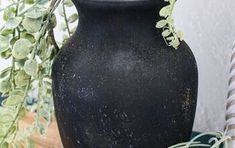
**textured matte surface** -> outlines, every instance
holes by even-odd
[[[130,3],[128,7],[122,8],[120,5],[111,9],[101,8],[94,6],[80,5],[80,22],[78,31],[64,47],[58,56],[53,66],[53,82],[54,96],[58,123],[65,148],[76,148],[79,146],[82,148],[106,148],[110,147],[119,148],[133,147],[138,148],[165,148],[168,146],[179,142],[186,141],[190,138],[196,105],[197,87],[197,69],[195,60],[188,46],[184,41],[176,52],[173,48],[167,47],[161,35],[161,30],[156,30],[155,25],[156,15],[158,11],[154,7],[138,6],[132,7]]]

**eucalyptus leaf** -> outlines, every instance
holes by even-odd
[[[28,17],[25,17],[22,23],[23,27],[30,33],[35,33],[39,31],[41,27],[42,23],[42,18],[33,19]]]
[[[33,7],[35,8],[31,9],[27,12],[25,14],[26,17],[34,19],[37,19],[44,16],[45,15],[47,11],[45,9],[38,7]]]
[[[9,38],[8,38],[4,36],[0,35],[0,53],[5,51],[8,50],[9,46]]]
[[[13,37],[10,41],[10,45],[14,45],[18,39],[18,37]]]
[[[34,60],[27,60],[25,63],[24,68],[25,72],[29,75],[32,76],[36,76],[38,71],[38,63]]]
[[[13,121],[13,115],[10,113],[3,113],[5,114],[1,114],[0,123],[7,123]]]
[[[78,19],[78,14],[72,14],[68,19],[69,24],[70,23],[73,23],[77,21]]]
[[[31,43],[35,43],[36,40],[35,39],[34,35],[26,32],[22,34],[22,38],[28,39]]]
[[[4,28],[1,33],[1,35],[6,36],[14,34],[13,33],[13,29],[8,29]]]
[[[160,11],[159,13],[161,15],[159,16],[166,17],[168,16],[171,15],[171,6],[170,5],[163,7]]]
[[[28,54],[29,54],[31,50],[33,45],[32,44],[29,40],[25,39],[20,39],[17,41],[16,42],[13,47],[12,53],[13,57],[15,57],[17,59],[22,59],[26,58]]]
[[[57,20],[55,15],[53,14],[51,19],[50,22],[50,26],[49,24],[48,29],[52,29],[56,27],[57,23]]]
[[[27,3],[23,3],[19,6],[19,10],[17,11],[21,11],[25,9],[25,4]],[[26,0],[26,1],[27,1],[28,0]]]
[[[4,59],[9,59],[10,58],[12,54],[11,55],[11,50],[9,49],[5,51],[0,53],[0,57]]]
[[[42,38],[39,45],[39,49],[42,50],[46,50],[47,48],[47,42],[45,38]]]
[[[10,96],[18,95],[19,96],[23,97],[24,95],[24,90],[20,89],[15,89],[14,91],[10,92]]]
[[[64,0],[64,4],[68,7],[70,7],[74,6],[73,2],[70,0]]]
[[[27,59],[15,59],[15,65],[20,68],[23,68],[24,66],[24,64]]]
[[[11,82],[10,84],[9,80],[0,80],[0,92],[4,94],[10,91],[11,89]]]
[[[15,9],[12,7],[5,9],[3,15],[3,19],[6,21],[8,21],[10,18],[15,17]]]
[[[60,24],[60,28],[59,29],[63,31],[66,31],[67,28],[65,24]]]
[[[23,99],[23,97],[22,96],[14,95],[12,96],[11,96],[8,98],[7,99],[4,105],[7,106],[15,106],[21,103]]]
[[[184,37],[184,36],[183,32],[179,31],[177,33],[178,38],[182,41]]]
[[[7,29],[13,29],[17,27],[18,27],[22,20],[22,17],[15,17],[11,18],[6,22],[5,27]]]
[[[166,26],[167,25],[167,21],[165,20],[159,20],[161,21],[157,22],[156,27],[158,28],[162,28]]]
[[[19,70],[21,71],[18,71],[16,76],[15,77],[15,84],[20,87],[26,86],[27,85],[29,80],[30,80],[30,76],[26,74],[27,73],[23,70]]]
[[[10,75],[12,67],[9,67],[1,71],[0,72],[0,79],[6,79],[10,77]]]
[[[165,37],[169,36],[171,33],[169,29],[167,29],[162,32],[162,36]]]
[[[8,106],[15,106],[19,104],[23,101],[24,97],[24,92],[21,90],[13,90],[15,91],[11,92],[9,96],[6,100],[5,104],[3,105]]]
[[[3,127],[0,127],[0,138],[4,136],[6,131],[5,131]]]
[[[23,119],[21,118],[25,117],[27,110],[24,108],[22,108],[19,113],[19,119]]]
[[[174,40],[174,37],[172,36],[166,38],[167,41],[171,41]]]
[[[34,0],[25,0],[26,4],[34,4]]]
[[[1,148],[9,148],[9,144],[6,142],[4,142],[1,146]]]
[[[170,45],[174,47],[176,50],[180,44],[180,42],[178,38],[174,38],[170,43]]]
[[[58,14],[62,17],[64,17],[63,7],[61,6],[59,6],[58,9]]]
[[[174,23],[174,19],[170,16],[168,16],[166,20],[169,25],[170,23],[172,27]]]
[[[48,0],[36,0],[36,3],[40,5],[44,5],[50,1]]]

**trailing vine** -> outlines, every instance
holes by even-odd
[[[189,142],[180,143],[169,147],[167,148],[191,148],[195,147],[206,148],[221,148],[223,145],[223,148],[228,148],[228,141],[231,140],[231,137],[227,136],[227,130],[224,132],[208,132],[200,134],[191,139]],[[208,136],[213,137],[209,139],[208,143],[203,143],[198,140],[201,138],[205,137]]]
[[[0,107],[0,148],[15,147],[33,147],[29,136],[36,132],[37,132],[43,135],[46,131],[46,129],[50,124],[54,116],[54,110],[51,86],[51,67],[54,57],[58,53],[59,48],[55,40],[53,28],[57,25],[56,17],[54,13],[57,7],[61,4],[61,0],[18,0],[17,2],[9,0],[10,4],[0,9],[0,13],[2,13],[5,24],[0,30],[0,56],[2,59],[11,60],[11,66],[5,69],[0,72],[0,91],[5,99],[2,103],[2,107]],[[21,119],[23,119],[27,112],[35,112],[35,119],[33,124],[25,129],[19,129],[19,123]],[[67,24],[67,28],[73,22],[77,21],[78,17],[74,15],[68,18],[64,24]],[[71,0],[67,0],[63,1],[63,8],[73,6]],[[32,98],[31,95],[37,93],[37,97]],[[69,36],[74,32],[70,32]]]
[[[184,40],[183,39],[183,35],[181,31],[177,31],[174,26],[173,12],[176,1],[177,0],[163,0],[165,1],[169,3],[169,4],[161,9],[159,13],[160,16],[164,18],[156,23],[156,28],[162,29],[163,30],[162,35],[166,44],[169,46],[172,46],[173,48],[178,49],[179,45],[180,45],[180,41]]]

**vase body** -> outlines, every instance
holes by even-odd
[[[161,35],[162,30],[155,28],[155,23],[158,18],[157,14],[160,8],[165,4],[163,0],[157,0],[155,3],[150,0],[132,0],[134,1],[116,0],[73,0],[79,12],[80,18],[77,31],[63,47],[54,62],[52,75],[53,83],[53,90],[56,113],[59,128],[63,144],[65,148],[163,148],[181,142],[189,140],[193,124],[195,112],[196,104],[198,81],[198,76],[196,62],[190,48],[183,41],[178,50],[176,50],[166,45]]]

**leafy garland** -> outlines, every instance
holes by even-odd
[[[180,31],[176,31],[175,27],[174,26],[174,20],[172,14],[173,16],[173,11],[176,1],[177,0],[163,0],[169,3],[170,4],[166,6],[161,9],[159,13],[160,16],[164,18],[156,23],[156,28],[162,29],[163,30],[162,35],[164,39],[164,40],[168,46],[172,46],[173,48],[178,49],[179,45],[180,45],[180,41],[184,40],[183,39],[183,33]]]
[[[43,135],[50,124],[54,117],[54,110],[51,85],[51,67],[53,60],[59,49],[56,43],[53,30],[57,23],[55,14],[54,13],[57,7],[60,15],[64,18],[64,22],[61,27],[62,30],[67,33],[64,38],[63,43],[58,43],[61,45],[72,35],[76,28],[71,29],[70,25],[78,20],[78,14],[73,14],[68,17],[66,10],[66,7],[73,7],[71,0],[51,0],[49,5],[49,0],[9,0],[10,4],[4,8],[0,9],[0,13],[3,12],[3,17],[5,24],[0,30],[0,58],[11,60],[11,66],[5,69],[0,72],[0,91],[6,98],[2,103],[2,107],[0,107],[0,148],[6,148],[11,147],[16,148],[21,146],[31,148],[35,146],[30,139],[30,137],[33,133],[38,132]],[[161,9],[160,16],[165,18],[156,23],[156,27],[163,29],[162,35],[167,45],[177,49],[182,41],[182,32],[176,31],[173,25],[173,19],[172,14],[175,3],[175,0],[165,0],[170,4]],[[215,142],[212,148],[218,148],[221,143],[226,143],[229,138],[223,133],[204,133],[196,137],[189,142],[175,145],[169,148],[187,148],[196,146],[211,147],[207,144],[202,144],[195,140],[208,134],[215,136],[208,143]],[[36,113],[34,123],[29,127],[25,129],[19,129],[19,123],[29,111]],[[37,96],[35,100],[30,97],[30,96],[37,91]]]
[[[57,25],[56,18],[54,13],[57,7],[63,5],[62,13],[66,15],[66,7],[74,6],[70,0],[20,0],[15,1],[13,0],[9,0],[9,5],[1,9],[0,10],[3,14],[3,18],[6,24],[0,29],[0,57],[4,59],[11,60],[11,66],[5,69],[0,72],[0,91],[6,98],[2,103],[2,107],[0,107],[0,148],[15,147],[34,147],[29,138],[33,133],[38,132],[43,135],[46,131],[46,129],[50,124],[54,117],[54,110],[51,85],[51,67],[53,60],[59,49],[55,41],[53,29]],[[28,112],[32,112],[36,113],[34,123],[25,129],[19,129],[19,122]],[[64,17],[66,26],[64,30],[70,30],[69,35],[64,37],[64,41],[74,32],[69,29],[71,23],[75,22],[78,18],[77,14],[74,14],[69,17]],[[33,93],[38,95],[35,100],[30,97]]]

